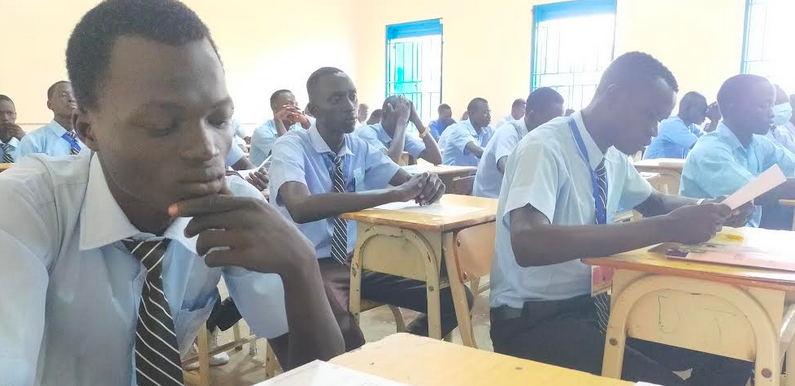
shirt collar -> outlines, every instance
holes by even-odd
[[[468,119],[461,122],[467,129],[470,133],[472,135],[477,137],[479,135],[472,124],[469,119]],[[482,128],[481,130],[485,129],[486,128]]]
[[[516,129],[520,137],[524,137],[528,132],[524,118],[519,120],[516,120],[510,123],[516,128]]]
[[[53,119],[47,126],[52,133],[58,137],[62,137],[63,135],[67,133],[67,130],[63,127],[56,121]]]
[[[12,137],[8,142],[7,144],[14,148],[17,148],[19,145],[19,141],[16,137]],[[0,144],[6,144],[1,140],[0,140]]]
[[[147,239],[155,237],[155,235],[139,231],[129,220],[111,194],[100,163],[98,158],[91,152],[90,158],[89,175],[84,203],[80,215],[80,237],[79,246],[80,250],[96,249],[108,245],[126,238]],[[184,235],[184,230],[191,218],[175,218],[162,237],[178,242],[187,248],[190,252],[196,253],[196,237],[188,239]]]
[[[373,125],[372,126],[376,131],[379,140],[384,143],[388,143],[392,141],[392,139],[386,131],[380,122]]]
[[[729,128],[721,121],[718,126],[715,132],[720,139],[726,144],[730,146],[732,150],[743,149],[743,147],[741,143],[733,131]],[[754,140],[752,137],[752,141]]]
[[[319,133],[316,124],[314,122],[308,130],[308,134],[312,145],[314,150],[319,154],[334,153]],[[342,147],[337,155],[340,157],[347,155],[353,155],[353,153],[348,145],[349,135],[345,133],[344,137]]]
[[[580,133],[584,142],[590,163],[591,168],[595,170],[599,165],[604,157],[605,156],[597,145],[588,131],[585,127],[582,117],[581,112],[577,111],[571,115],[575,122],[578,130]],[[575,147],[577,145],[575,139]]]

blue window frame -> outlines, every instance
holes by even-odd
[[[792,48],[792,18],[795,13],[795,0],[747,0],[746,9],[745,30],[741,68],[742,73],[750,73],[769,77],[772,82],[779,84],[789,93],[795,93],[795,52]]]
[[[418,113],[424,122],[430,122],[437,107],[441,103],[442,93],[442,26],[441,19],[434,19],[386,26],[386,95],[400,94],[404,95],[413,102]]]
[[[616,0],[579,0],[534,6],[534,21],[531,76],[531,90],[541,87],[550,87],[556,89],[564,97],[567,108],[580,109],[589,103],[593,96],[603,71],[612,61],[614,54],[615,26]]]

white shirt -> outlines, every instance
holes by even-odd
[[[642,178],[629,161],[628,157],[612,147],[603,155],[584,126],[580,112],[572,115],[585,144],[591,165],[587,166],[574,139],[568,123],[568,117],[557,118],[533,130],[522,139],[513,154],[509,156],[498,205],[496,228],[496,256],[493,262],[491,276],[490,307],[506,306],[520,309],[526,300],[557,300],[566,299],[590,293],[590,267],[577,259],[553,265],[523,268],[518,265],[511,245],[510,226],[510,211],[531,205],[547,217],[553,225],[589,225],[595,223],[595,211],[590,170],[594,170],[604,157],[608,183],[607,206],[608,223],[619,207],[632,209],[649,198],[652,192],[651,186]]]
[[[148,238],[154,236],[141,233],[132,225],[111,194],[98,159],[88,150],[75,157],[52,158],[40,155],[30,156],[0,175],[0,195],[4,199],[0,227],[0,386],[89,386],[134,385],[134,347],[137,312],[146,271],[119,241],[125,238]],[[189,219],[177,218],[163,235],[172,240],[163,259],[163,284],[174,320],[179,347],[185,353],[206,321],[218,296],[217,285],[222,276],[241,313],[258,336],[271,338],[287,332],[283,287],[279,275],[255,273],[234,267],[208,268],[195,251],[196,238],[186,239],[182,233]],[[236,194],[262,198],[257,190],[239,178],[229,178],[229,186]]]
[[[473,187],[473,196],[492,198],[499,198],[500,191],[502,185],[503,175],[497,167],[497,163],[501,158],[509,156],[516,147],[519,142],[528,132],[524,120],[515,120],[504,124],[497,129],[494,135],[489,143],[486,147],[478,165],[477,171]]]

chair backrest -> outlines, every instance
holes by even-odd
[[[452,181],[452,186],[445,192],[448,193],[462,195],[471,195],[472,193],[475,175],[469,175],[471,176],[459,177],[455,177]]]
[[[464,229],[457,232],[455,236],[455,262],[458,266],[459,280],[463,283],[470,281],[474,279],[489,275],[494,254],[495,227],[493,223],[488,226],[477,226]]]

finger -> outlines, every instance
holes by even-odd
[[[236,250],[216,250],[207,254],[204,259],[205,263],[208,267],[236,266],[248,269],[252,268],[249,266],[244,264],[245,260],[240,258],[240,253]]]
[[[234,249],[235,244],[232,233],[226,230],[213,229],[202,231],[198,236],[196,244],[196,251],[199,256],[204,256],[214,248]]]
[[[241,227],[241,224],[245,223],[247,215],[243,213],[231,212],[223,212],[219,213],[206,214],[194,217],[190,220],[184,231],[184,235],[190,238],[208,230],[224,230],[237,229]]]
[[[440,180],[437,186],[436,190],[433,194],[433,195],[428,201],[429,204],[439,201],[445,193],[446,187]]]
[[[430,176],[426,181],[420,194],[420,198],[425,202],[431,197],[437,188],[437,180],[434,176]]]
[[[173,217],[191,217],[215,213],[228,212],[238,209],[253,208],[254,204],[253,199],[220,194],[215,194],[181,201],[173,204],[168,209],[168,213]]]

